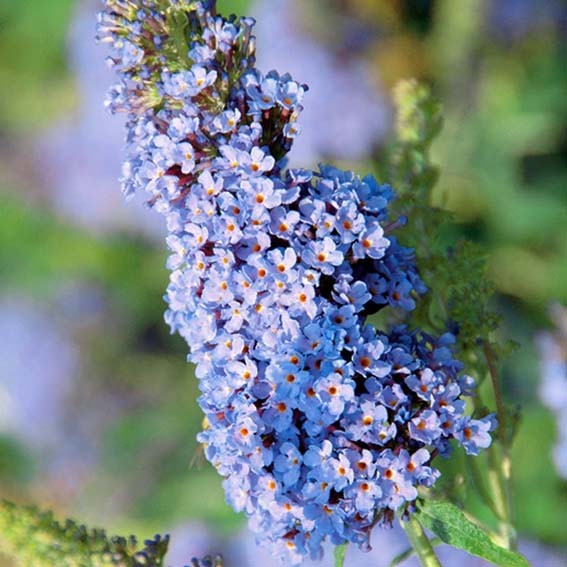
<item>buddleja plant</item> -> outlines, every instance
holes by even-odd
[[[469,372],[482,376],[486,367],[495,387],[501,440],[506,446],[505,417],[500,401],[493,334],[498,321],[486,308],[489,292],[478,251],[466,243],[449,252],[440,247],[437,228],[445,219],[427,203],[437,174],[427,161],[427,150],[440,125],[440,111],[423,88],[408,82],[398,88],[398,145],[392,156],[390,177],[400,196],[389,185],[323,164],[315,171],[286,168],[286,156],[300,130],[298,121],[307,87],[275,71],[264,74],[255,68],[253,20],[218,17],[213,1],[163,0],[108,0],[100,17],[99,38],[112,46],[110,61],[121,77],[107,99],[110,111],[128,113],[128,143],[122,185],[125,196],[144,190],[150,207],[166,216],[170,277],[166,322],[187,340],[202,394],[198,401],[206,417],[206,427],[199,437],[207,457],[221,475],[228,503],[248,517],[250,526],[285,564],[300,565],[306,555],[320,559],[326,539],[337,546],[337,564],[342,564],[347,542],[368,549],[372,529],[400,520],[424,565],[439,565],[422,526],[426,526],[443,540],[503,565],[526,564],[514,551],[506,493],[507,454],[493,457],[490,502],[502,525],[501,547],[454,506],[432,498],[439,473],[434,461],[450,455],[454,444],[473,456],[490,446],[497,419],[472,401],[470,414],[465,399],[474,399],[475,381]],[[368,317],[381,311],[381,327],[369,324]]]
[[[447,250],[440,235],[449,218],[429,205],[437,172],[428,159],[428,148],[441,127],[441,111],[425,87],[408,81],[397,88],[397,140],[383,174],[392,186],[323,164],[316,171],[286,168],[286,157],[300,131],[299,119],[307,86],[274,71],[264,74],[255,68],[253,20],[217,16],[213,0],[107,0],[99,18],[99,40],[110,45],[110,61],[121,79],[111,90],[107,105],[112,112],[127,112],[127,145],[122,184],[126,197],[140,190],[148,195],[148,205],[166,217],[170,276],[166,322],[187,340],[202,394],[199,399],[206,425],[199,437],[207,457],[222,477],[227,500],[238,512],[244,512],[260,543],[270,546],[285,565],[300,565],[306,556],[321,559],[326,540],[335,545],[336,566],[344,565],[347,543],[368,550],[372,530],[401,521],[412,547],[397,563],[414,550],[425,567],[441,565],[423,528],[431,530],[442,541],[503,566],[528,565],[516,551],[508,501],[510,428],[499,394],[498,361],[505,349],[495,338],[499,319],[487,308],[491,292],[481,251],[467,242]],[[478,488],[500,524],[499,534],[490,533],[439,493],[437,460],[450,456],[455,446],[469,455]],[[474,378],[491,377],[498,415],[482,406]],[[489,450],[489,473],[473,462],[483,449]],[[495,429],[500,442],[492,444]]]

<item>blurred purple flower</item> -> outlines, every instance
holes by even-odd
[[[533,31],[546,30],[553,28],[559,28],[564,34],[567,29],[567,11],[563,0],[492,0],[489,5],[488,15],[490,27],[495,35],[507,40],[516,40]]]
[[[158,217],[140,204],[130,208],[116,189],[118,185],[122,158],[124,119],[109,117],[102,102],[111,82],[111,73],[100,56],[100,48],[94,41],[94,25],[97,2],[87,0],[80,5],[70,31],[69,44],[69,63],[71,72],[75,77],[79,99],[79,108],[74,116],[63,118],[36,142],[35,160],[45,185],[48,199],[55,210],[70,221],[98,234],[121,230],[127,230],[162,239],[163,233]]]
[[[324,158],[328,160],[355,160],[367,157],[373,147],[384,135],[388,127],[389,113],[384,97],[372,82],[371,73],[362,60],[338,61],[329,51],[312,39],[295,18],[300,11],[295,0],[258,0],[253,12],[259,23],[256,29],[258,48],[258,67],[266,69],[276,68],[291,73],[299,83],[309,82],[309,91],[306,95],[307,103],[302,113],[302,135],[296,139],[289,157],[292,165],[309,166]]]
[[[4,430],[36,448],[42,448],[57,443],[65,428],[64,419],[66,402],[78,372],[79,360],[78,349],[63,329],[57,327],[51,314],[30,300],[19,297],[5,296],[0,299],[0,430]]]
[[[539,393],[542,401],[556,416],[558,432],[556,445],[553,452],[553,457],[557,470],[562,477],[567,479],[567,308],[555,304],[550,311],[556,326],[554,332],[542,332],[536,338],[538,348],[540,355],[540,368],[541,380]]]
[[[104,298],[97,288],[76,282],[71,282],[58,289],[54,295],[41,303],[28,297],[7,295],[0,297],[0,431],[21,441],[41,465],[35,477],[40,481],[40,490],[48,487],[52,498],[66,500],[82,489],[97,460],[100,435],[112,415],[113,401],[110,397],[93,402],[93,390],[80,384],[84,361],[81,356],[81,339],[103,328]]]

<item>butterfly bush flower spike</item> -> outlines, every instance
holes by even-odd
[[[168,325],[187,340],[201,390],[199,401],[208,425],[199,436],[209,460],[222,477],[228,503],[246,514],[253,530],[287,565],[300,565],[304,557],[321,558],[324,540],[368,547],[372,527],[391,524],[396,512],[411,513],[420,487],[432,487],[440,473],[431,463],[437,454],[449,454],[452,439],[472,455],[489,445],[493,420],[467,417],[460,384],[471,384],[448,347],[450,336],[436,337],[402,326],[380,331],[367,323],[368,316],[382,309],[412,310],[426,289],[417,272],[413,251],[402,246],[391,233],[388,206],[395,194],[390,186],[326,165],[315,171],[285,169],[285,158],[300,130],[300,116],[307,87],[273,71],[264,74],[254,67],[253,20],[216,16],[214,2],[179,0],[107,0],[99,21],[99,38],[113,47],[110,60],[121,80],[109,91],[109,110],[128,113],[128,131],[122,185],[125,196],[144,191],[149,206],[165,216],[168,233],[170,281],[166,295]]]

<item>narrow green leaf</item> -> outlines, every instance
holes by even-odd
[[[422,525],[437,535],[443,542],[489,561],[496,565],[507,567],[529,567],[529,562],[519,553],[500,547],[492,541],[486,532],[468,519],[459,508],[448,502],[427,500],[423,502],[417,513],[418,519]]]
[[[334,567],[344,567],[345,558],[347,549],[347,543],[340,545],[336,546],[334,552]]]

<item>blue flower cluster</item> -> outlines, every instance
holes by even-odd
[[[463,366],[450,355],[451,334],[437,339],[401,326],[384,334],[366,322],[368,315],[388,306],[409,312],[425,288],[417,273],[412,250],[400,246],[391,233],[403,220],[388,221],[387,206],[394,196],[390,186],[324,165],[318,171],[284,170],[284,157],[299,129],[297,121],[306,87],[273,71],[264,76],[255,68],[251,21],[219,18],[210,2],[108,0],[100,21],[100,37],[114,46],[112,61],[123,79],[110,95],[110,109],[129,112],[128,156],[124,166],[123,188],[127,195],[141,189],[149,194],[149,204],[167,217],[170,279],[166,297],[169,305],[165,320],[188,341],[202,394],[199,401],[209,423],[199,437],[210,461],[223,477],[227,499],[236,510],[245,512],[260,539],[272,541],[277,554],[295,566],[308,554],[319,558],[325,537],[338,544],[348,541],[367,546],[371,530],[378,523],[389,524],[397,510],[410,511],[420,486],[430,487],[440,474],[430,463],[437,453],[447,454],[453,438],[471,455],[490,444],[491,419],[477,420],[466,415],[462,396],[473,393],[473,379],[459,374]],[[179,52],[180,37],[187,39],[187,52]]]

